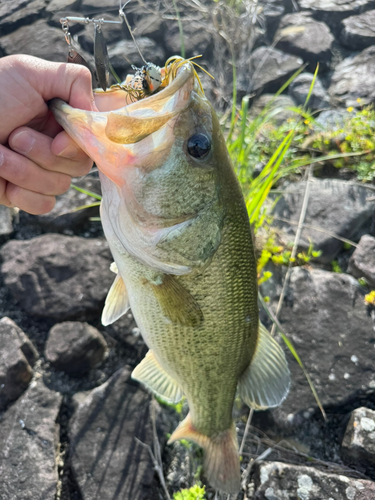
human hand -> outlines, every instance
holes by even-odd
[[[32,214],[42,214],[51,211],[55,203],[55,196],[63,193],[70,187],[71,177],[83,176],[91,169],[92,161],[62,129],[57,123],[48,108],[47,101],[55,97],[61,98],[74,107],[86,110],[94,110],[90,71],[82,66],[71,64],[55,63],[24,55],[7,56],[0,60],[0,203],[9,207],[15,206]]]

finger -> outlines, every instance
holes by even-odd
[[[31,191],[15,185],[11,183],[7,183],[6,190],[6,197],[12,205],[17,207],[24,211],[34,215],[41,215],[50,212],[53,208],[56,201],[54,196],[45,195]]]
[[[0,145],[0,173],[1,177],[11,183],[28,190],[47,195],[56,195],[61,194],[69,188],[71,180],[70,176],[59,172],[53,172],[43,169],[27,158],[5,147]]]
[[[75,177],[79,177],[88,173],[92,165],[92,161],[77,145],[66,133],[59,134],[55,145],[55,140],[41,133],[26,127],[20,127],[13,132],[9,137],[9,145],[13,151],[21,154],[43,168],[47,170],[63,173]]]
[[[4,179],[0,178],[0,205],[4,205],[8,207],[11,207],[12,205],[7,197],[6,192],[7,185],[7,181]]]

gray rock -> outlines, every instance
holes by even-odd
[[[265,92],[276,92],[286,81],[303,63],[302,59],[296,57],[271,48],[264,47],[260,47],[253,52],[250,58],[248,68],[239,68],[239,79],[245,81],[241,83],[242,87],[246,84],[248,92],[259,90],[263,88]]]
[[[300,57],[306,62],[312,63],[311,68],[314,72],[317,62],[321,63],[321,68],[330,64],[332,56],[331,48],[334,38],[329,28],[325,23],[314,20],[307,12],[300,12],[284,16],[275,35],[275,41],[278,40],[277,47],[286,52]]]
[[[18,326],[13,320],[7,317],[3,317],[0,321],[0,328],[3,333],[8,336],[9,340],[12,339],[12,342],[17,345],[24,355],[31,367],[35,367],[34,366],[39,357],[38,353],[35,348],[33,344],[24,332]]]
[[[361,288],[356,280],[348,275],[315,269],[311,271],[297,267],[292,269],[291,277],[279,318],[283,329],[292,341],[305,367],[311,378],[324,407],[338,407],[362,394],[373,394],[375,387],[375,375],[373,370],[374,348],[373,344],[374,334],[374,324],[367,312]],[[270,410],[274,423],[284,427],[300,425],[305,419],[309,419],[318,407],[303,373],[289,351],[285,348],[291,372],[292,383],[290,393],[285,401],[279,408]],[[276,305],[277,296],[271,302]]]
[[[348,463],[357,465],[359,464],[365,467],[375,464],[375,411],[362,407],[354,410],[351,414],[349,422],[347,426],[342,444],[342,455]]]
[[[265,3],[261,3],[260,6],[261,10],[261,14],[260,19],[264,18],[264,26],[268,37],[271,41],[273,39],[276,31],[282,18],[285,14],[286,9],[285,5],[281,3],[269,2],[268,1]]]
[[[4,35],[16,30],[21,27],[32,23],[36,21],[42,17],[46,7],[47,0],[31,0],[25,5],[15,11],[12,12],[1,20],[1,34]]]
[[[40,20],[30,25],[24,26],[9,34],[0,38],[0,47],[6,55],[19,54],[26,54],[35,56],[57,62],[66,62],[67,58],[67,44],[61,29],[56,28],[49,26],[44,20]]]
[[[184,39],[185,53],[186,57],[190,57],[202,54],[203,58],[208,58],[213,50],[213,39],[209,29],[203,27],[202,24],[192,21],[192,22],[183,24]],[[169,56],[181,54],[181,41],[180,34],[177,22],[170,24],[164,32],[164,42]]]
[[[255,464],[254,477],[256,489],[254,497],[254,500],[353,500],[369,500],[375,497],[375,485],[372,481],[355,479],[341,475],[330,474],[311,467],[300,466],[276,462],[259,462]]]
[[[0,205],[0,242],[3,242],[7,240],[13,232],[13,225],[14,209],[9,208],[2,205]]]
[[[115,498],[119,500],[145,500],[150,498],[150,488],[154,479],[154,471],[148,452],[135,438],[148,445],[152,445],[152,434],[150,416],[150,396],[130,379],[131,370],[126,366],[114,374],[106,383],[92,391],[79,406],[72,419],[70,433],[72,470],[83,500],[91,500],[95,498]]]
[[[343,244],[331,234],[335,234],[354,241],[360,238],[362,228],[371,223],[372,218],[375,212],[375,204],[367,200],[369,193],[366,188],[339,180],[315,180],[310,183],[310,192],[305,220],[305,224],[319,228],[329,232],[329,234],[307,227],[303,229],[299,247],[305,252],[313,241],[314,249],[323,251],[318,260],[323,263],[329,263],[335,258],[341,249]],[[285,243],[294,241],[306,186],[305,180],[297,183],[291,184],[285,189],[284,194],[277,204],[274,210],[274,216],[293,221],[295,225],[275,220],[276,224],[284,229],[282,237]]]
[[[26,6],[29,2],[29,0],[12,0],[10,3],[9,1],[0,3],[0,20],[4,19],[3,18],[8,16],[15,12],[16,12]]]
[[[347,13],[362,8],[362,9],[366,8],[371,5],[372,1],[366,0],[300,0],[299,4],[302,9],[310,9],[317,12],[322,11],[332,13],[341,13],[339,12]]]
[[[263,109],[267,106],[269,106],[269,111],[273,119],[277,125],[280,125],[290,118],[296,116],[294,112],[288,109],[296,105],[295,101],[289,96],[284,94],[275,97],[275,94],[264,94],[257,98],[253,103],[250,109],[250,115],[253,119],[260,114]]]
[[[101,333],[95,328],[87,323],[75,322],[65,322],[54,325],[50,331],[48,337],[45,350],[45,356],[52,366],[67,373],[74,375],[84,374],[93,368],[103,360],[106,352],[107,343]]]
[[[361,50],[374,44],[375,42],[375,10],[371,10],[357,16],[351,16],[343,21],[344,28],[341,33],[340,38],[342,44],[352,50]]]
[[[50,0],[48,5],[46,9],[46,11],[51,13],[53,14],[56,12],[68,10],[71,12],[74,11],[80,7],[81,0]]]
[[[316,132],[327,131],[335,131],[343,128],[347,119],[351,114],[346,110],[331,109],[322,112],[317,118],[315,124],[313,124],[314,129]]]
[[[135,32],[137,37],[145,37],[150,38],[156,42],[159,45],[163,44],[164,40],[164,34],[167,29],[165,21],[163,20],[161,16],[154,14],[143,14],[140,18],[135,25]]]
[[[310,90],[313,79],[313,75],[310,73],[302,73],[293,80],[289,86],[289,93],[298,105],[304,105]],[[329,107],[329,97],[319,78],[316,78],[313,89],[307,107],[313,110],[320,110]]]
[[[114,14],[118,12],[118,2],[113,2],[113,0],[82,0],[81,4],[81,8],[83,15],[92,14],[98,15],[96,14],[100,13],[114,13]]]
[[[348,272],[357,278],[364,277],[371,287],[375,287],[375,238],[369,235],[364,235],[359,242],[358,246],[355,250],[349,261]]]
[[[37,316],[53,318],[58,321],[73,319],[85,319],[99,316],[108,290],[113,280],[109,267],[112,260],[107,244],[104,239],[91,239],[47,234],[30,240],[20,241],[13,240],[6,243],[2,248],[0,253],[3,259],[2,272],[5,283],[15,298],[26,311]]]
[[[130,65],[134,65],[141,68],[144,64],[133,41],[127,40],[123,40],[115,44],[108,47],[108,52],[112,65],[122,78],[125,78],[128,73],[134,73]],[[164,50],[149,38],[143,37],[137,38],[137,42],[146,61],[151,61],[158,65],[165,65],[165,55]]]
[[[34,364],[37,357],[37,353],[29,340],[23,332],[13,321],[5,317],[0,320],[0,410],[5,409],[8,405],[19,397],[27,388],[33,376],[33,371],[30,365]]]
[[[1,473],[0,490],[0,498],[10,500],[55,500],[56,496],[58,479],[57,468],[58,440],[58,427],[56,423],[62,398],[59,394],[47,388],[40,378],[37,382],[33,381],[26,393],[3,415],[0,427],[0,469]]]
[[[346,107],[352,106],[358,108],[375,102],[375,46],[371,46],[364,50],[359,54],[348,57],[338,64],[332,76],[329,93],[333,102]],[[356,100],[359,98],[361,99],[360,103]]]
[[[82,230],[89,222],[89,217],[94,217],[99,215],[99,207],[94,207],[76,211],[77,207],[88,205],[97,202],[98,200],[84,193],[78,191],[71,187],[68,191],[61,195],[56,197],[56,203],[52,211],[47,214],[39,215],[33,215],[23,214],[23,218],[27,224],[40,227],[46,232],[61,232]],[[90,191],[99,195],[101,194],[100,182],[98,178],[94,178],[90,176],[86,176],[81,179],[73,179],[73,184],[83,189]]]

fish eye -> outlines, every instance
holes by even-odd
[[[197,159],[203,159],[207,156],[211,149],[211,142],[209,138],[205,134],[201,133],[197,133],[188,139],[187,144],[187,150],[189,154],[193,157]]]

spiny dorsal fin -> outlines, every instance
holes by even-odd
[[[146,355],[146,357],[137,366],[133,371],[131,377],[134,379],[139,381],[163,399],[171,403],[176,403],[180,401],[183,395],[182,391],[174,380],[167,374],[156,360],[152,351],[150,350]]]
[[[290,384],[290,376],[288,367],[284,352],[278,344],[263,325],[259,322],[259,333],[257,346],[253,357],[250,364],[241,377],[239,381],[239,391],[240,395],[246,404],[252,408],[257,409],[263,409],[278,406],[286,397],[288,393]]]
[[[106,298],[104,309],[103,309],[101,321],[104,326],[110,325],[118,319],[127,312],[130,307],[128,299],[128,295],[125,284],[123,280],[118,273],[110,289]]]
[[[183,287],[176,278],[170,275],[164,275],[161,284],[150,284],[165,315],[174,323],[179,323],[186,326],[198,326],[203,320],[203,314],[199,305],[190,292]]]
[[[211,437],[204,435],[195,429],[191,420],[190,413],[180,424],[169,439],[168,444],[180,439],[187,439],[193,441],[204,449],[204,473],[210,483],[214,488],[229,494],[238,493],[240,489],[240,482],[241,476],[236,431],[233,423],[229,429]]]

